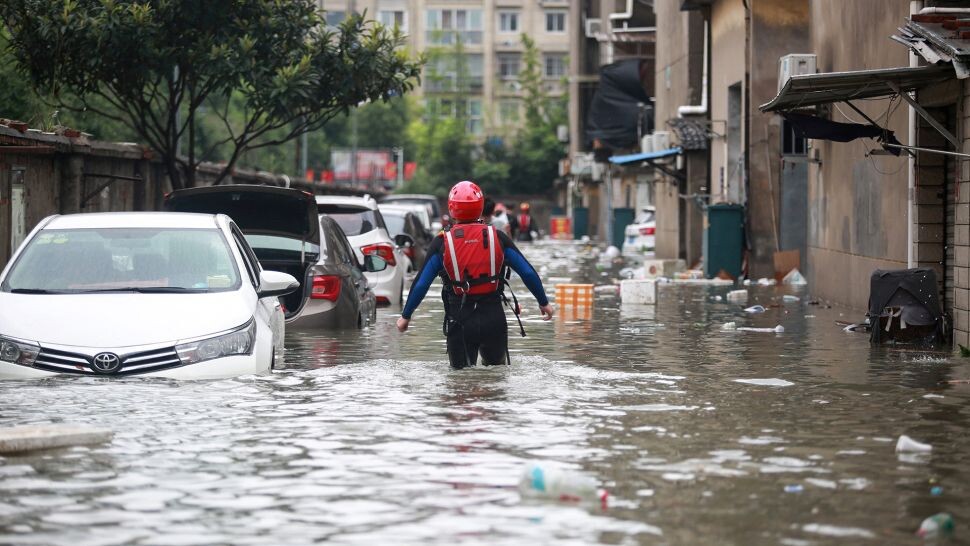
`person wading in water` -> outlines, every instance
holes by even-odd
[[[430,245],[425,265],[412,284],[407,301],[397,322],[398,331],[407,331],[413,313],[425,296],[436,276],[440,276],[444,284],[443,297],[446,313],[444,327],[450,364],[454,369],[475,366],[480,353],[484,365],[508,364],[508,329],[502,302],[509,304],[503,292],[508,267],[518,274],[539,303],[544,320],[550,320],[554,313],[537,272],[517,248],[509,236],[480,220],[484,204],[484,194],[477,184],[462,180],[449,191],[448,210],[454,224],[440,233]],[[518,302],[509,305],[518,318]]]

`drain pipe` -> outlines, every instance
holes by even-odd
[[[916,219],[914,202],[916,189],[916,154],[909,154],[908,161],[907,202],[907,268],[915,268],[915,254],[914,250],[915,236],[915,223]],[[917,130],[916,126],[917,120],[916,112],[912,105],[908,107],[908,138],[910,146],[916,146]],[[924,13],[924,0],[910,0],[910,14]],[[911,47],[909,53],[909,67],[918,67],[918,56]],[[942,9],[940,8],[928,8],[932,9]]]
[[[707,113],[708,109],[708,91],[709,35],[708,28],[709,22],[705,19],[703,32],[704,36],[702,70],[701,103],[698,105],[687,105],[679,106],[677,110],[678,117],[682,118],[686,115],[703,115]]]
[[[912,0],[911,3],[911,14],[965,14],[970,13],[970,8],[957,8],[935,7],[929,7],[923,8],[922,6],[924,2]],[[913,5],[915,4],[919,4],[920,8],[915,8],[915,12]]]

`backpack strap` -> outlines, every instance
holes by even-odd
[[[451,276],[454,283],[462,283],[462,278],[457,258],[453,236],[450,230],[445,233],[445,241],[447,250],[451,259],[452,269]]]

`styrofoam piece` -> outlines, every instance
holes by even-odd
[[[760,305],[756,305],[744,309],[745,312],[755,314],[759,313],[763,313],[767,310],[764,306]]]
[[[107,429],[89,426],[73,425],[33,425],[5,428],[0,428],[0,453],[14,453],[107,442],[111,440],[113,432]]]
[[[653,260],[644,260],[642,270],[644,278],[652,279],[654,278],[671,276],[686,270],[686,265],[684,261],[678,259],[674,260],[657,259]]]
[[[738,327],[737,330],[740,331],[754,332],[765,333],[784,333],[785,331],[784,327],[780,325],[773,328],[744,327]]]
[[[721,330],[730,331],[736,330],[737,326],[735,322],[727,322],[722,325]]]
[[[748,297],[748,291],[745,289],[740,289],[736,290],[733,290],[727,293],[727,300],[733,302],[743,302],[747,301]]]
[[[655,305],[657,300],[657,284],[655,280],[651,279],[631,279],[621,281],[620,286],[620,293],[621,301],[628,303],[634,303],[651,305]]]
[[[782,281],[783,284],[800,286],[807,285],[807,281],[797,268],[792,270],[787,274],[785,276]]]
[[[932,446],[915,440],[905,435],[901,435],[898,439],[895,450],[897,453],[902,452],[928,452],[932,451]]]

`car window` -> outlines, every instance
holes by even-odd
[[[352,205],[318,204],[319,213],[326,214],[335,220],[347,236],[354,236],[369,232],[379,228],[387,229],[379,212],[365,207],[356,207]]]
[[[405,232],[405,221],[406,217],[402,215],[387,213],[389,214],[383,215],[387,228],[388,233],[392,236]]]
[[[342,263],[349,263],[353,265],[357,265],[356,255],[349,245],[349,241],[344,237],[340,237],[338,233],[336,236],[338,240],[337,244],[343,249],[344,258]]]
[[[254,287],[258,288],[260,282],[259,277],[260,265],[257,258],[253,253],[252,248],[248,245],[245,237],[239,228],[234,224],[230,224],[230,229],[242,256],[245,267],[251,283]]]
[[[45,230],[33,237],[11,269],[2,290],[39,290],[72,293],[145,288],[183,290],[228,291],[238,289],[242,282],[228,242],[219,229],[89,228],[85,229]]]
[[[641,223],[646,223],[653,220],[655,215],[654,211],[645,211],[640,212],[636,219],[634,223],[640,224]]]

